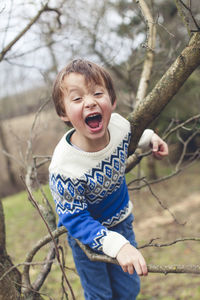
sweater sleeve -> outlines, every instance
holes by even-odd
[[[151,139],[154,133],[154,131],[150,129],[146,129],[143,133],[139,141],[138,146],[140,148],[141,148],[145,151],[149,149],[150,149],[150,145]]]
[[[83,185],[79,182],[75,182],[68,178],[64,178],[60,175],[50,174],[50,189],[56,205],[56,211],[59,217],[59,221],[58,226],[65,226],[71,236],[81,241],[82,243],[87,245],[94,250],[98,251],[102,251],[106,254],[111,257],[115,257],[123,245],[130,242],[120,234],[116,232],[109,230],[91,216],[88,210],[88,206],[84,194],[84,189]]]

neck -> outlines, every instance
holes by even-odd
[[[77,133],[75,130],[71,138],[71,143],[82,150],[86,152],[97,152],[105,148],[109,143],[110,139],[109,132],[107,131],[105,135],[101,138],[92,140],[93,139],[87,139],[83,137],[80,138]]]

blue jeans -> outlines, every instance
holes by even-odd
[[[133,275],[124,272],[120,266],[109,263],[97,262],[93,262],[89,260],[85,254],[80,248],[75,241],[69,234],[68,239],[69,245],[71,246],[74,260],[78,274],[79,274],[82,286],[84,290],[84,295],[86,300],[135,300],[140,290],[140,281],[139,277],[135,271]],[[129,240],[132,245],[136,247],[137,246],[132,226],[133,218],[132,213],[127,219],[120,223],[110,229],[119,233]]]

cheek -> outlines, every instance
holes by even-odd
[[[112,105],[110,99],[110,98],[106,99],[102,102],[102,108],[107,112],[113,111],[112,110]]]
[[[81,107],[78,106],[80,105],[75,104],[74,106],[73,104],[69,106],[67,110],[68,116],[70,117],[71,121],[71,122],[75,122],[76,123],[81,121],[82,116],[82,112]]]

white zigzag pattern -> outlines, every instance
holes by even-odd
[[[98,250],[96,249],[101,250],[102,250],[103,242],[103,240],[107,234],[107,230],[102,229],[99,233],[98,231],[96,238],[94,238],[94,241],[92,245],[92,248]]]
[[[119,223],[119,219],[120,221],[124,215],[125,216],[127,213],[129,209],[127,205],[126,207],[110,219],[107,219],[107,221],[103,221],[102,224],[104,226],[108,227],[108,228],[113,226]]]

